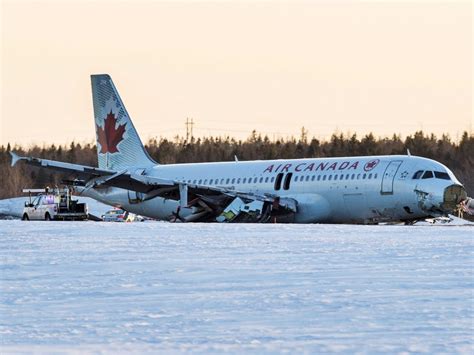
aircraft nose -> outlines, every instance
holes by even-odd
[[[459,203],[467,198],[467,193],[465,189],[462,185],[454,184],[445,188],[443,196],[443,202],[441,205],[442,209],[448,211],[452,211],[456,209]]]

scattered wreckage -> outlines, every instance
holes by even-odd
[[[202,188],[192,187],[190,189],[192,198],[185,206],[188,208],[194,208],[194,212],[190,215],[186,217],[181,217],[180,212],[184,202],[180,198],[181,203],[177,210],[173,215],[172,221],[191,222],[210,222],[273,223],[289,223],[293,222],[297,209],[297,200],[290,198],[283,198],[267,194],[263,195],[247,194],[230,191],[227,192],[208,189],[204,192]]]
[[[458,213],[458,217],[462,218],[466,217],[464,215],[466,214],[470,216],[474,216],[474,198],[467,197],[465,200],[461,201],[458,207],[457,208]]]

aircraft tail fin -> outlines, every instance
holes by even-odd
[[[98,162],[99,168],[103,169],[118,170],[134,166],[145,167],[157,164],[149,155],[146,151],[134,126],[128,113],[110,76],[106,74],[91,75],[91,80],[94,112],[97,146]]]

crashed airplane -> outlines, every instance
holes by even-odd
[[[401,221],[409,223],[423,218],[441,216],[458,208],[467,197],[464,187],[447,167],[437,161],[409,155],[375,156],[262,161],[242,161],[161,165],[154,161],[146,151],[119,95],[109,75],[91,75],[98,159],[98,168],[31,157],[21,157],[12,152],[12,166],[21,160],[31,165],[69,173],[75,177],[74,183],[77,194],[90,197],[106,204],[116,206],[137,214],[161,220],[188,222],[355,223],[371,223]]]

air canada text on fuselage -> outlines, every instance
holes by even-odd
[[[297,172],[338,171],[342,171],[357,170],[357,169],[361,163],[359,160],[355,161],[346,160],[348,161],[343,161],[329,162],[331,161],[313,162],[290,163],[272,164],[268,165],[264,170],[263,173]],[[364,171],[369,171],[375,168],[379,164],[379,159],[375,159],[368,162],[364,164]]]

